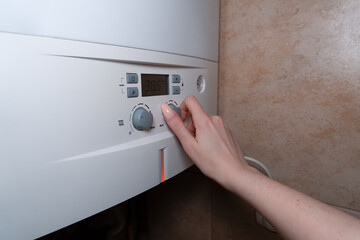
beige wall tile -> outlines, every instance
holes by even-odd
[[[220,38],[219,99],[219,113],[230,126],[246,155],[257,158],[268,166],[275,179],[323,201],[354,209],[360,210],[360,27],[360,5],[358,0],[270,0],[266,1],[254,0],[221,0]]]

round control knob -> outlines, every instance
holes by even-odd
[[[132,119],[132,123],[135,128],[140,131],[147,130],[151,128],[153,121],[153,117],[152,113],[141,107],[139,108],[137,108],[133,114]]]
[[[180,108],[179,108],[173,104],[172,105],[171,103],[167,105],[172,109],[181,117],[181,112]]]

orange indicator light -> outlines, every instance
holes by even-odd
[[[164,182],[165,181],[164,166],[164,150],[166,149],[162,149],[160,150],[161,166],[161,182]]]

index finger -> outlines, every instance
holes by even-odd
[[[182,114],[182,119],[185,119],[188,112],[190,112],[191,113],[194,124],[196,125],[196,123],[201,122],[203,121],[205,117],[209,117],[208,116],[204,111],[198,100],[192,95],[187,97],[186,97],[182,103],[181,102],[180,109],[186,114]]]

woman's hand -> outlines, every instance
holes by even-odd
[[[197,99],[193,96],[189,96],[184,100],[180,106],[181,112],[181,118],[166,104],[162,104],[162,111],[165,119],[168,125],[179,139],[185,151],[189,155],[204,174],[228,188],[229,179],[232,173],[240,174],[238,173],[245,169],[250,169],[238,145],[234,139],[230,130],[219,116],[210,116],[205,113]],[[186,125],[183,123],[190,114]]]

